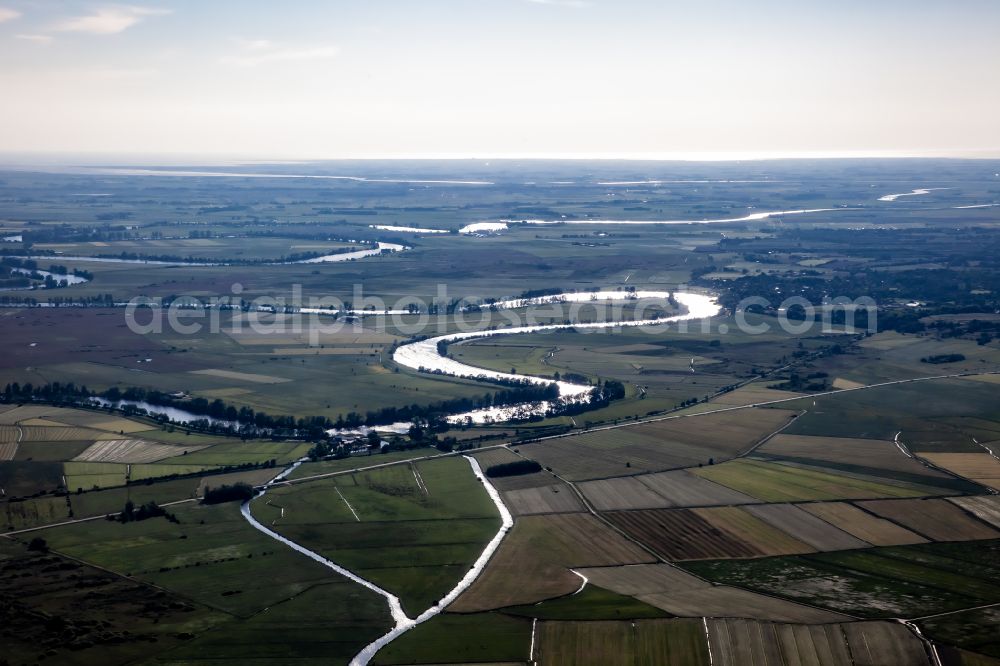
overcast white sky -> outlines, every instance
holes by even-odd
[[[1000,155],[1000,3],[987,0],[794,1],[494,0],[185,1],[135,4],[0,0],[0,151],[175,153],[275,158],[317,158],[440,155],[709,156],[804,154],[895,154]]]

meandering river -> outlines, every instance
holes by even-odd
[[[400,346],[393,354],[393,360],[398,364],[412,369],[463,378],[538,384],[550,384],[554,380],[521,374],[498,372],[462,363],[439,353],[439,343],[452,343],[499,335],[513,335],[572,329],[591,329],[662,325],[709,318],[720,313],[720,307],[714,297],[689,292],[637,291],[625,292],[570,293],[529,299],[502,301],[492,306],[501,309],[514,308],[561,302],[612,302],[632,301],[638,306],[652,301],[663,302],[672,296],[687,312],[675,316],[621,321],[608,321],[570,324],[549,324],[455,333],[434,337]],[[452,423],[472,422],[477,423],[499,422],[546,412],[553,406],[545,402],[477,410],[449,416],[447,420]],[[594,386],[563,381],[556,381],[561,401],[572,402],[582,400]]]

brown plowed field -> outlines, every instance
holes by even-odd
[[[735,538],[690,510],[674,509],[670,510],[653,510],[610,512],[604,515],[626,533],[668,559],[677,560],[754,557],[764,553],[760,550]]]
[[[903,500],[876,500],[856,503],[861,507],[878,515],[894,521],[933,541],[958,541],[1000,538],[1000,532],[971,516],[954,504],[942,499],[905,499]]]
[[[888,546],[926,543],[926,539],[888,520],[877,517],[849,503],[842,502],[801,503],[800,508],[853,535],[876,546]]]

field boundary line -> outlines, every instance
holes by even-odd
[[[929,615],[908,618],[907,621],[914,622],[943,617],[954,614],[1000,606],[1000,602],[994,602],[992,603],[969,607],[962,608]]]
[[[273,486],[288,486],[343,475],[369,471],[397,465],[402,465],[417,462],[450,457],[473,455],[483,451],[507,448],[507,444],[497,444],[468,450],[426,455],[402,460],[393,461],[366,466],[329,472],[291,479],[283,479],[270,485]]]
[[[781,433],[800,418],[808,412],[808,410],[802,410],[790,418],[778,428],[769,434],[760,439],[754,444],[744,451],[737,454],[732,458],[733,460],[750,456],[759,448],[765,444],[777,435]],[[690,468],[681,468],[685,470]]]
[[[421,475],[420,475],[416,465],[415,466],[411,460],[410,465],[414,478],[417,483],[419,489],[423,492],[425,496],[429,496],[429,491],[424,482]]]
[[[340,490],[339,486],[335,485],[335,489],[337,493],[347,506],[358,522],[362,522],[360,518],[352,506]],[[284,512],[282,508],[282,517]]]
[[[711,647],[711,637],[706,616],[702,618],[704,633],[708,654],[709,666],[711,666],[714,664],[714,660]]]

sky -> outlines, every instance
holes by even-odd
[[[260,159],[493,156],[679,158],[869,155],[1000,156],[1000,2],[993,0],[467,0],[188,1],[118,4],[69,0],[0,0],[0,153],[93,153],[224,156]]]

